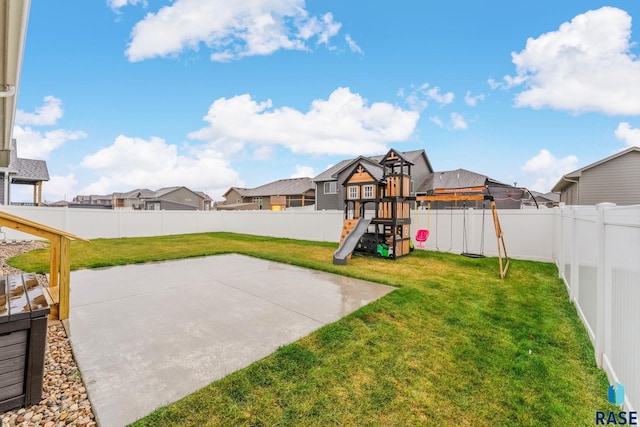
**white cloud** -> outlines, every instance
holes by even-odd
[[[469,106],[476,106],[478,101],[484,101],[485,97],[485,95],[484,94],[480,94],[475,96],[472,96],[470,91],[467,91],[467,92],[464,99],[466,104]]]
[[[313,177],[316,175],[314,171],[314,168],[310,166],[300,165],[296,165],[295,169],[297,170],[290,176],[290,178],[294,178]]]
[[[133,27],[131,34],[131,41],[126,51],[127,58],[133,62],[155,57],[175,56],[186,50],[198,51],[202,45],[212,50],[211,59],[215,61],[228,61],[254,55],[268,55],[280,49],[309,50],[309,40],[315,38],[318,45],[322,44],[327,45],[330,39],[338,33],[341,24],[335,21],[331,13],[327,13],[321,16],[310,16],[304,6],[304,0],[255,0],[247,1],[225,0],[176,0],[171,5],[165,6],[155,13],[149,13]]]
[[[76,191],[76,187],[78,183],[73,173],[64,176],[56,175],[51,176],[49,181],[43,184],[43,191],[44,199],[51,202],[62,200],[70,201],[77,195]]]
[[[31,113],[18,109],[15,116],[15,123],[18,125],[33,125],[38,126],[51,125],[55,125],[59,119],[63,116],[62,101],[54,96],[46,96],[44,99],[44,104],[36,109],[36,113]]]
[[[428,97],[436,102],[441,105],[446,105],[452,103],[454,99],[454,95],[451,91],[444,94],[440,94],[440,87],[435,87],[428,90],[427,93]]]
[[[147,4],[147,0],[107,0],[107,4],[109,7],[115,11],[119,10],[119,9],[128,5],[132,5],[141,4],[145,6],[146,8]]]
[[[253,157],[252,155],[253,160],[268,160],[272,159],[275,153],[275,146],[264,145],[257,148],[253,151]],[[240,147],[243,144],[239,144]]]
[[[512,53],[512,59],[516,67],[516,76],[505,76],[502,84],[504,88],[525,85],[526,89],[515,97],[515,106],[541,108],[546,107],[578,113],[592,111],[613,115],[640,115],[640,60],[630,52],[631,18],[627,12],[613,7],[603,7],[577,16],[561,25],[558,30],[527,40],[525,49],[518,53]]]
[[[213,198],[223,193],[231,186],[242,184],[237,171],[231,168],[220,152],[209,149],[192,149],[188,155],[179,154],[176,145],[167,144],[163,139],[155,137],[147,140],[119,135],[113,144],[85,157],[81,163],[82,167],[92,170],[100,175],[100,179],[81,190],[82,194],[106,194],[116,191],[125,191],[129,189],[142,188],[156,189],[171,186],[185,186],[193,190],[207,190]]]
[[[632,128],[629,123],[625,122],[621,122],[615,131],[616,138],[624,142],[627,147],[636,146],[640,146],[640,129],[636,128]]]
[[[51,152],[61,146],[68,141],[73,141],[86,138],[87,134],[82,131],[74,131],[59,129],[43,133],[30,127],[14,126],[13,135],[17,143],[17,152],[19,157],[24,158],[46,160]]]
[[[78,131],[59,129],[46,132],[42,132],[27,125],[40,126],[55,125],[63,115],[62,103],[60,99],[52,96],[48,96],[44,98],[44,104],[36,109],[35,113],[31,113],[20,110],[16,110],[16,124],[13,129],[13,137],[17,142],[17,148],[18,156],[22,158],[40,159],[46,160],[51,152],[61,146],[68,141],[72,141],[86,138],[87,134],[82,131]]]
[[[444,106],[453,102],[456,96],[452,92],[448,92],[443,94],[440,93],[440,87],[431,87],[427,82],[419,86],[411,85],[408,95],[404,89],[399,89],[398,96],[403,97],[412,110],[420,112],[427,108],[430,101],[434,101],[441,106]]]
[[[468,128],[468,125],[465,119],[461,114],[457,113],[451,113],[450,117],[451,125],[454,130],[463,130]]]
[[[529,176],[532,183],[528,186],[530,190],[538,191],[544,193],[549,192],[562,176],[577,169],[578,159],[576,156],[572,155],[559,159],[554,156],[546,149],[542,149],[537,155],[532,158],[527,160],[520,169]]]
[[[438,126],[442,128],[444,125],[442,121],[439,117],[435,116],[431,116],[430,118],[429,116],[429,120]]]
[[[64,200],[71,201],[76,194],[75,189],[77,182],[73,173],[66,176],[52,175],[49,180],[44,182],[42,187],[43,195],[42,200],[49,203]],[[12,202],[21,202],[34,203],[33,185],[23,185],[15,183],[11,185],[11,198]]]
[[[352,38],[350,34],[346,34],[345,39],[351,51],[356,53],[363,54],[362,50],[359,46]]]
[[[376,154],[387,150],[387,143],[396,143],[407,140],[413,133],[419,118],[419,113],[404,110],[391,104],[380,102],[367,105],[367,101],[358,94],[352,93],[349,88],[338,88],[325,100],[314,100],[306,113],[289,107],[273,108],[271,100],[260,102],[254,101],[249,94],[240,95],[230,98],[220,98],[213,102],[204,120],[210,124],[206,127],[189,134],[189,138],[208,142],[217,152],[229,145],[239,148],[249,144],[255,148],[280,145],[294,153],[311,154],[357,155]]]

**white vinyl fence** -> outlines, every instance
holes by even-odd
[[[603,204],[596,207],[567,207],[557,210],[556,221],[556,263],[570,295],[594,345],[597,364],[607,373],[610,383],[618,382],[625,386],[625,407],[629,412],[640,406],[640,230],[640,206],[616,207],[610,204]]]
[[[306,240],[335,242],[339,240],[342,227],[343,213],[338,211],[317,211],[294,210],[280,212],[270,211],[155,211],[119,209],[87,209],[10,206],[0,208],[9,213],[89,239],[104,238],[144,237],[221,231]],[[0,240],[18,240],[33,239],[34,237],[3,226]]]
[[[508,256],[513,258],[556,263],[561,276],[594,345],[596,361],[606,372],[611,383],[617,381],[625,386],[627,410],[640,406],[640,308],[640,206],[622,207],[600,205],[596,207],[568,207],[549,209],[498,210]],[[319,211],[293,210],[281,212],[261,211],[153,211],[107,210],[5,206],[7,212],[90,239],[153,236],[221,231],[316,241],[339,242],[344,215],[339,211]],[[420,210],[412,212],[412,237],[420,229],[429,229],[430,235],[423,248],[455,253],[468,252],[497,256],[497,246],[492,215],[489,209],[463,210]],[[35,238],[2,226],[0,240],[22,240]]]
[[[425,209],[412,212],[412,235],[414,239],[418,229],[426,229],[430,232],[427,241],[423,243],[424,249],[445,252],[460,253],[464,252],[482,254],[489,256],[497,256],[497,240],[491,209],[443,210],[429,210]],[[499,220],[504,236],[507,253],[512,258],[549,262],[554,261],[554,209],[527,209],[525,210],[498,210]],[[420,242],[413,242],[419,250]]]
[[[89,239],[103,238],[140,237],[222,231],[266,236],[329,242],[339,242],[343,221],[343,213],[339,211],[324,211],[290,210],[282,212],[262,211],[149,211],[31,207],[19,206],[3,206],[4,211]],[[455,210],[421,210],[412,212],[412,236],[420,229],[429,228],[431,237],[424,244],[425,249],[459,253],[463,252],[465,233],[466,235],[466,252],[483,252],[489,256],[497,256],[497,247],[492,216],[490,209],[470,209],[465,211]],[[509,257],[550,262],[554,261],[554,211],[550,209],[528,210],[500,210],[499,214]],[[3,226],[0,240],[16,240],[33,239],[33,237]]]

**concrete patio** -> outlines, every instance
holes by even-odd
[[[174,402],[208,384],[269,355],[279,347],[295,341],[328,323],[333,322],[392,291],[393,287],[232,254],[209,257],[71,272],[71,315],[65,325],[97,419],[102,427],[123,426],[146,415],[158,407]]]

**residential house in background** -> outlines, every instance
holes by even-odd
[[[380,162],[384,159],[384,154],[382,155],[367,157],[361,156],[357,158],[344,160],[339,162],[335,165],[321,173],[313,179],[315,185],[316,201],[316,210],[344,209],[345,191],[343,184],[358,165],[363,165],[371,173],[380,177],[384,174]],[[411,169],[411,195],[414,196],[416,188],[432,174],[433,170],[425,151],[421,149],[412,151],[404,152],[397,151],[402,157],[412,164]]]
[[[222,210],[282,210],[287,208],[311,206],[315,203],[315,187],[311,179],[307,177],[299,178],[283,179],[276,181],[251,189],[235,187],[231,187],[223,196],[225,200],[223,204],[217,204],[215,209]]]
[[[195,192],[183,186],[161,188],[155,191],[147,189],[138,189],[123,193],[113,193],[109,195],[79,195],[74,198],[73,203],[69,203],[69,207],[90,208],[99,208],[114,209],[121,208],[139,210],[210,210],[212,205],[212,200],[209,196],[202,192]]]
[[[560,198],[560,194],[552,192],[546,193],[542,193],[534,191],[529,191],[528,196],[524,194],[523,202],[523,206],[539,207],[544,207],[551,208],[559,205]]]
[[[487,176],[463,169],[435,172],[424,150],[418,150],[398,153],[411,164],[411,196],[430,195],[440,191],[467,190],[482,187],[482,191],[487,195],[493,196],[496,203],[496,207],[502,209],[508,208],[517,209],[521,208],[524,190],[495,180]],[[320,174],[313,179],[316,186],[316,210],[331,209],[344,209],[344,183],[347,177],[351,175],[356,166],[362,165],[373,175],[382,176],[383,172],[380,163],[384,155],[368,157],[361,156],[354,159],[343,160]],[[437,202],[432,208],[462,207],[464,202]],[[483,208],[483,201],[466,201],[464,207],[470,207]]]
[[[49,180],[49,175],[46,161],[20,158],[17,155],[17,147],[15,139],[11,143],[10,161],[8,167],[0,167],[0,203],[4,205],[11,205],[11,185],[29,185],[33,186],[33,205],[40,206],[42,203],[42,183]]]
[[[640,147],[632,147],[565,175],[556,184],[551,191],[560,192],[560,202],[569,205],[593,205],[605,202],[614,203],[618,205],[631,205],[640,204]]]
[[[113,209],[113,194],[109,194],[107,195],[78,195],[73,198],[72,202],[65,205],[71,207],[96,208],[109,209]]]
[[[432,173],[420,186],[416,191],[416,195],[433,195],[439,192],[453,192],[458,191],[462,194],[469,191],[476,192],[480,189],[485,195],[493,197],[498,209],[517,209],[521,208],[523,197],[526,191],[520,188],[499,182],[484,175],[463,169],[456,169],[456,170],[437,172]],[[489,207],[482,201],[448,201],[446,202],[432,202],[432,208],[439,209],[454,207],[458,208],[463,207],[469,207],[478,208]]]

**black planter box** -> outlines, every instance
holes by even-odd
[[[42,289],[33,273],[18,275],[0,276],[0,412],[36,404],[41,400],[46,342],[48,312],[50,310]]]

